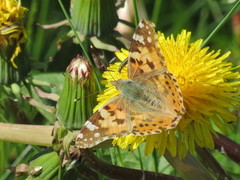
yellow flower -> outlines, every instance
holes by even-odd
[[[161,156],[167,150],[174,156],[178,155],[181,159],[185,156],[187,151],[194,153],[196,144],[201,147],[213,148],[214,146],[212,135],[216,135],[216,130],[220,130],[226,132],[231,126],[228,122],[236,121],[236,117],[232,114],[231,110],[235,108],[239,105],[239,98],[240,73],[231,71],[237,68],[233,68],[231,63],[223,61],[228,57],[230,52],[220,55],[220,51],[212,51],[208,52],[209,47],[201,49],[202,39],[190,43],[191,33],[184,30],[174,39],[173,35],[165,38],[164,34],[158,32],[158,38],[161,51],[165,58],[168,70],[177,78],[179,85],[184,97],[184,102],[187,112],[181,120],[177,128],[170,130],[164,131],[160,134],[144,136],[138,136],[130,135],[123,137],[114,139],[113,144],[118,146],[124,149],[129,148],[133,150],[146,141],[145,150],[145,154],[151,153],[154,148],[158,149]],[[102,76],[107,80],[103,81],[107,88],[98,98],[99,103],[95,110],[111,98],[119,93],[109,81],[120,79],[127,79],[127,66],[119,74],[118,70],[120,63],[114,63]],[[128,51],[123,50],[116,53],[119,59],[123,60],[128,57]]]
[[[14,60],[21,51],[21,49],[20,44],[26,42],[26,37],[25,30],[23,26],[23,20],[25,16],[27,9],[21,6],[21,5],[20,1],[12,0],[1,0],[0,3],[0,43],[1,53],[4,53],[9,46],[14,46],[14,49],[10,58],[11,64],[12,62],[13,67],[17,68],[17,66]]]

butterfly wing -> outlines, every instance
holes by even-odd
[[[144,74],[151,73],[155,71],[162,71],[166,69],[164,58],[161,53],[160,50],[158,43],[157,35],[155,31],[155,25],[152,23],[146,20],[141,20],[133,36],[130,47],[130,52],[128,60],[128,74],[129,78],[139,77],[140,76]]]
[[[172,129],[176,127],[185,112],[185,108],[183,102],[183,96],[178,85],[177,81],[174,76],[170,73],[166,71],[166,72],[151,77],[146,80],[139,80],[139,83],[144,85],[149,88],[149,91],[154,91],[158,94],[161,100],[160,106],[153,112],[148,113],[148,112],[139,113],[137,110],[131,111],[132,123],[133,128],[132,133],[136,135],[143,135],[156,134],[160,133],[163,129],[167,130],[168,129]],[[148,105],[151,106],[151,104]]]
[[[156,97],[160,102],[161,106],[156,108],[153,112],[140,112],[137,110],[131,111],[132,123],[133,128],[132,133],[136,135],[142,135],[155,134],[159,133],[164,129],[170,129],[175,128],[185,111],[182,94],[179,87],[176,79],[167,69],[163,55],[161,54],[156,33],[154,24],[150,22],[145,20],[141,20],[138,27],[135,32],[131,43],[128,64],[128,74],[130,78],[142,84],[147,88],[149,93],[155,91]],[[151,106],[150,102],[145,104],[148,106]],[[154,109],[154,107],[149,107],[149,109]]]
[[[133,127],[132,134],[136,135],[137,136],[149,135],[153,134],[157,134],[161,133],[163,129],[166,130],[175,128],[179,121],[180,121],[181,117],[180,115],[169,113],[165,113],[161,115],[157,114],[152,114],[146,113],[139,114],[135,112],[133,112],[132,115],[133,118],[138,120],[132,122]]]
[[[106,140],[115,138],[116,137],[120,137],[126,135],[130,133],[132,129],[130,121],[130,117],[127,109],[124,105],[122,100],[120,96],[118,95],[112,99],[108,102],[96,112],[92,115],[90,119],[85,123],[81,130],[76,139],[76,144],[78,148],[90,148]]]

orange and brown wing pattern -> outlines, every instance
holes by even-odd
[[[137,136],[149,135],[154,134],[158,134],[162,132],[162,130],[166,130],[175,128],[181,118],[181,116],[174,113],[165,113],[161,115],[157,114],[141,114],[133,113],[132,115],[132,119],[137,119],[134,121],[132,121],[133,131],[132,129],[132,134],[136,135]]]
[[[97,111],[91,117],[84,125],[81,130],[76,139],[76,144],[78,148],[90,148],[106,140],[111,139],[129,134],[131,132],[132,128],[130,122],[130,118],[127,114],[127,110],[122,101],[120,97],[121,96],[117,96],[111,100]]]
[[[184,105],[183,99],[183,95],[181,91],[176,78],[169,72],[167,71],[157,76],[155,76],[149,79],[149,83],[151,81],[155,83],[157,87],[158,91],[162,90],[163,88],[164,92],[164,96],[166,99],[168,108],[174,111],[178,114],[185,114],[186,111]]]
[[[185,108],[183,102],[183,96],[177,82],[176,78],[170,73],[166,71],[164,73],[154,76],[153,76],[148,79],[139,83],[145,84],[146,87],[149,87],[149,90],[156,91],[161,97],[161,102],[154,112],[146,113],[148,112],[139,113],[136,111],[131,113],[132,123],[133,129],[132,133],[139,136],[143,135],[156,134],[160,133],[163,130],[172,129],[176,127],[185,112]],[[147,104],[146,107],[147,109]]]
[[[129,78],[139,77],[140,76],[144,74],[152,72],[156,70],[158,71],[162,71],[166,69],[164,58],[161,53],[159,47],[157,37],[157,35],[155,31],[155,25],[152,23],[146,20],[141,20],[133,36],[132,41],[130,47],[130,54],[128,60],[128,74]]]

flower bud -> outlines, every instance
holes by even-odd
[[[58,119],[66,128],[75,129],[79,129],[81,126],[88,118],[92,114],[92,110],[96,103],[96,93],[95,95],[96,89],[95,80],[93,74],[92,69],[86,57],[78,56],[72,60],[66,71],[65,83],[57,105],[57,112],[56,114]]]

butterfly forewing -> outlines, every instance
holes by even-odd
[[[111,100],[107,103],[91,116],[91,117],[84,125],[77,137],[76,142],[77,147],[82,148],[89,148],[94,146],[106,140],[111,139],[129,134],[130,133],[132,129],[130,125],[130,119],[128,111],[126,107],[119,96],[117,96]]]
[[[155,31],[155,26],[154,24],[150,22],[142,19],[133,36],[130,47],[130,53],[128,61],[128,74],[129,78],[132,78],[141,76],[144,74],[152,72],[158,70],[156,71],[161,71],[165,69],[166,69],[164,58],[161,53],[159,47],[158,42],[157,35]]]

